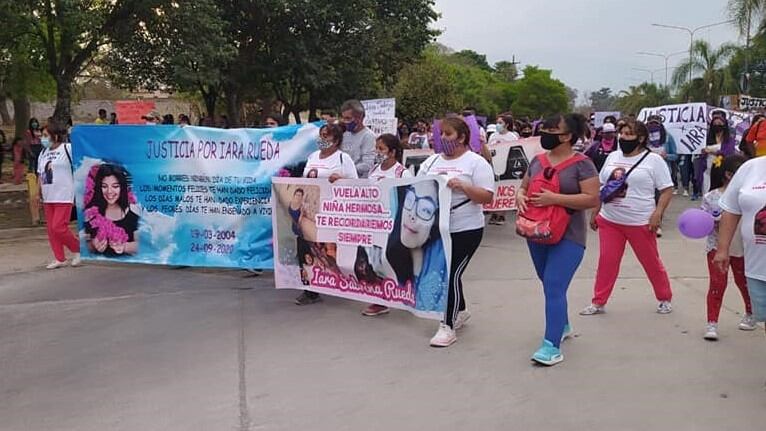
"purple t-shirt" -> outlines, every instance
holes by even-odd
[[[584,180],[598,176],[598,172],[593,162],[587,158],[568,167],[559,173],[560,193],[565,194],[579,194],[581,191],[579,183]],[[586,215],[584,210],[575,210],[571,215],[570,221],[565,234],[564,239],[572,241],[585,247],[587,234]],[[531,178],[543,169],[537,156],[530,163],[527,175]]]

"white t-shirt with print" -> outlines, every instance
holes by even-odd
[[[766,157],[760,157],[751,160],[742,165],[736,173],[719,202],[720,207],[729,213],[741,215],[740,226],[742,238],[744,243],[745,271],[747,277],[766,281]]]
[[[317,150],[309,156],[303,173],[303,177],[309,177],[309,173],[314,169],[316,172],[316,178],[327,178],[334,174],[339,174],[342,178],[349,179],[358,179],[356,167],[353,159],[347,154],[339,150],[334,153],[330,156],[324,159],[320,158],[320,151]]]
[[[609,221],[618,224],[633,226],[647,225],[652,214],[656,210],[655,197],[655,190],[662,190],[674,186],[668,166],[661,156],[651,152],[633,171],[627,179],[627,189],[624,196],[618,196],[608,203],[602,204],[600,215]],[[600,181],[603,186],[609,180],[625,174],[644,156],[645,152],[626,158],[621,150],[615,150],[608,156],[600,173]]]
[[[504,134],[498,133],[492,134],[489,139],[488,145],[491,146],[501,143],[514,141],[519,140],[519,136],[514,132],[508,132]]]
[[[370,173],[368,177],[373,180],[378,181],[388,178],[405,178],[412,177],[412,173],[407,169],[400,163],[396,162],[392,167],[386,170],[382,169],[382,165],[378,164],[373,169]]]
[[[701,209],[711,214],[716,222],[720,222],[722,211],[719,204],[723,193],[720,189],[714,189],[704,195],[702,202]],[[740,257],[744,256],[744,248],[741,234],[737,232],[733,237],[730,247],[730,256],[736,257]],[[706,245],[706,253],[717,249],[717,245],[719,236],[719,227],[716,225],[715,229],[708,235]]]
[[[71,144],[61,144],[55,149],[44,149],[40,154],[38,158],[38,180],[42,189],[42,197],[44,203],[72,203],[74,199],[74,184],[70,160],[71,154]]]
[[[432,155],[421,164],[418,176],[433,175],[443,175],[449,180],[455,178],[477,187],[493,192],[495,191],[494,172],[492,168],[484,158],[472,151],[468,151],[457,159],[447,160],[440,154]],[[455,233],[483,228],[485,224],[482,205],[472,202],[465,203],[469,198],[461,191],[453,189],[451,195],[451,204],[453,208],[460,205],[458,208],[451,210],[450,221],[450,232]]]

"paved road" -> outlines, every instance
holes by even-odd
[[[706,280],[702,243],[683,240],[671,228],[661,242],[662,253],[673,278],[675,312],[668,316],[656,315],[652,292],[633,255],[627,255],[608,315],[585,318],[575,315],[590,299],[598,247],[593,241],[570,292],[570,306],[577,337],[565,343],[565,362],[553,368],[534,367],[528,359],[542,337],[542,295],[523,244],[508,227],[488,227],[488,235],[467,273],[467,294],[474,317],[451,349],[435,350],[426,346],[435,324],[399,311],[375,320],[360,316],[361,304],[329,298],[320,304],[301,309],[290,302],[297,292],[274,290],[271,277],[243,278],[243,271],[177,270],[149,266],[97,265],[48,272],[37,268],[48,258],[44,237],[38,233],[0,242],[0,430],[33,430],[288,430],[611,430],[686,430],[763,429],[766,419],[766,338],[762,330],[749,333],[736,330],[741,305],[735,288],[729,290],[721,320],[722,339],[717,344],[703,341]]]

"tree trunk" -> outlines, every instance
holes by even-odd
[[[207,111],[206,115],[215,121],[215,116],[216,106],[218,95],[216,89],[210,87],[208,90],[204,90],[204,88],[201,88],[200,91]]]
[[[53,119],[61,124],[65,125],[71,118],[71,103],[72,81],[64,77],[56,79],[57,95],[55,109],[53,115]],[[41,126],[45,125],[46,123],[45,119],[39,119]]]
[[[0,119],[3,125],[10,125],[13,121],[13,120],[9,113],[7,105],[7,98],[5,94],[0,94]]]
[[[317,114],[318,107],[316,106],[316,102],[312,92],[309,92],[309,99],[308,103],[309,109],[309,114],[308,121],[310,122],[314,122],[319,120],[319,118]]]
[[[239,89],[235,85],[231,84],[226,86],[225,96],[226,98],[226,109],[228,118],[230,123],[230,127],[235,128],[242,126],[241,105],[240,100],[240,94]]]
[[[22,137],[27,129],[31,113],[30,104],[28,98],[25,97],[13,98],[13,103],[15,123],[15,136]]]

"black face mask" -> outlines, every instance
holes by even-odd
[[[725,125],[715,124],[711,126],[711,132],[715,134],[723,132],[725,129]]]
[[[525,138],[533,136],[531,131],[522,131],[520,134],[521,137]]]
[[[541,135],[541,145],[543,149],[547,150],[551,150],[557,147],[562,143],[559,138],[559,135],[546,133],[544,131]]]
[[[630,140],[624,139],[619,139],[619,146],[622,152],[626,155],[634,152],[639,145],[639,140],[637,139]]]

